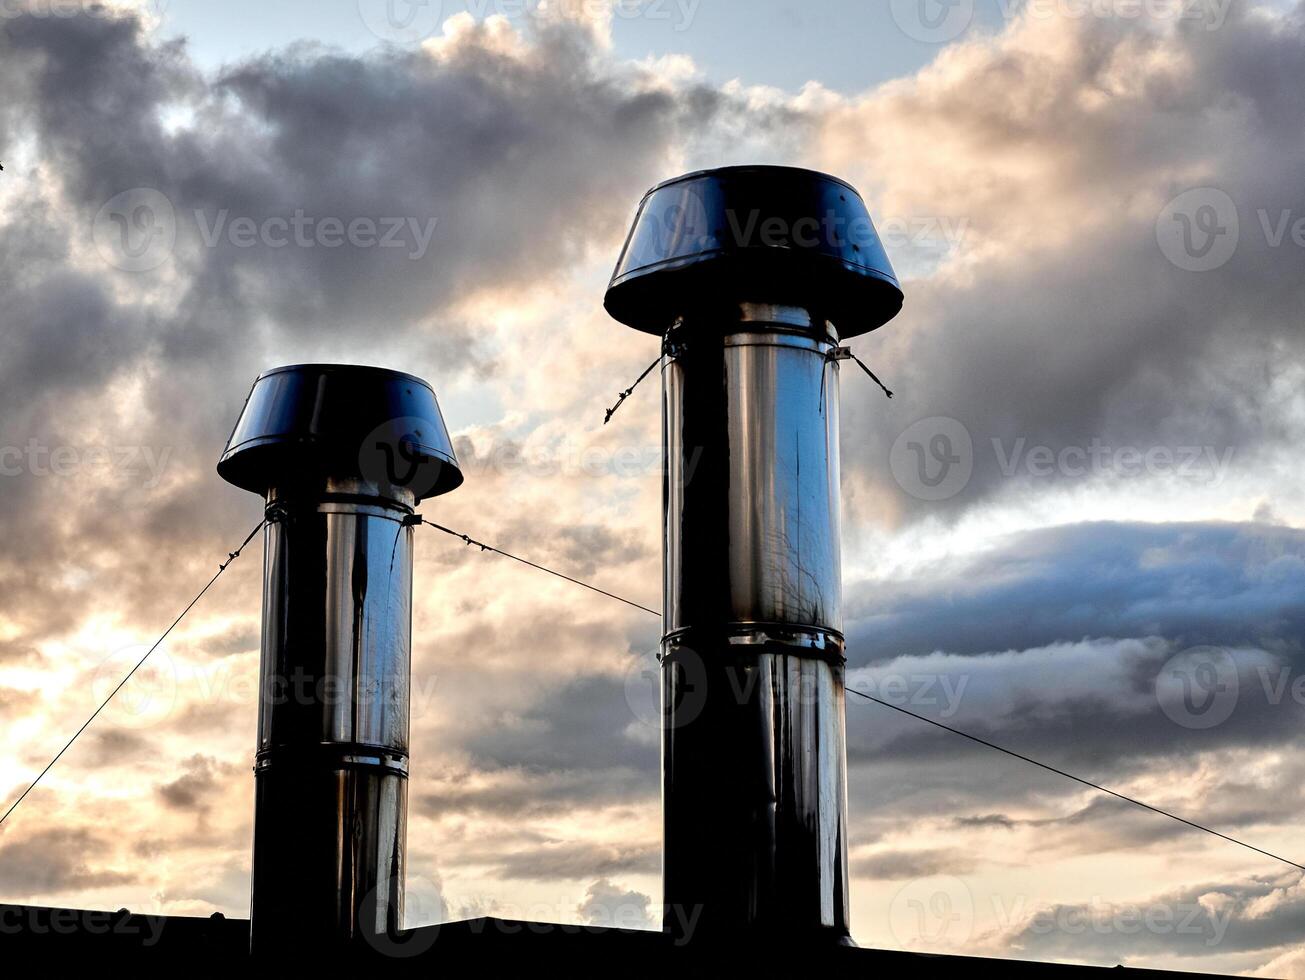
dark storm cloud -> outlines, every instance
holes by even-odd
[[[667,94],[642,93],[602,73],[581,31],[564,25],[547,26],[526,56],[515,57],[469,41],[439,62],[418,51],[349,58],[308,44],[235,66],[215,80],[198,77],[180,44],[157,46],[146,40],[134,18],[9,18],[3,38],[14,71],[28,76],[28,124],[87,224],[106,201],[130,187],[160,190],[178,214],[178,263],[189,278],[179,315],[157,340],[170,360],[184,361],[234,347],[250,334],[253,316],[270,317],[282,331],[332,334],[367,326],[376,331],[425,334],[447,356],[465,358],[470,338],[420,328],[429,317],[467,290],[503,287],[555,272],[577,258],[592,237],[618,237],[632,198],[652,176],[686,107]],[[241,247],[224,231],[213,248],[202,240],[223,221],[291,218],[297,208],[309,219],[403,218],[438,229],[427,250],[373,247]],[[168,112],[183,112],[181,124],[165,125]],[[597,171],[578,164],[602,158]]]
[[[91,769],[115,764],[127,759],[139,759],[145,757],[152,744],[147,735],[112,727],[89,733],[78,740],[78,751],[69,762],[78,766]]]
[[[909,583],[867,582],[849,588],[850,683],[926,715],[1101,780],[1122,781],[1156,772],[1189,769],[1198,753],[1282,747],[1295,740],[1300,710],[1290,687],[1305,671],[1299,644],[1305,612],[1305,533],[1276,526],[1209,524],[1144,525],[1111,523],[1047,529],[1020,534],[975,558],[925,569]],[[486,692],[499,684],[491,674],[479,679],[464,666],[454,678],[457,702],[498,704],[473,725],[454,724],[421,737],[422,752],[436,757],[454,744],[493,777],[488,783],[441,777],[439,790],[421,799],[426,812],[552,813],[567,803],[603,806],[656,793],[656,702],[643,699],[639,676],[585,677],[542,685],[529,699]],[[1063,837],[1100,842],[1112,832],[1140,844],[1172,833],[1172,828],[1100,805],[1074,802],[1083,789],[850,695],[847,709],[852,791],[867,815],[891,807],[896,814],[969,811],[986,823],[1016,825],[1006,808],[1061,798]],[[1165,714],[1155,692],[1157,677],[1172,655],[1204,643],[1238,650],[1240,697],[1226,720],[1211,729],[1186,728]],[[1284,769],[1265,774],[1270,784],[1227,794],[1205,813],[1232,826],[1278,820],[1296,805],[1295,772]],[[539,650],[532,636],[549,635],[553,649],[610,648],[618,637],[541,619],[495,636],[495,647]],[[454,652],[480,643],[474,630],[441,646]]]
[[[521,881],[558,881],[581,880],[620,874],[657,874],[660,868],[660,845],[656,842],[620,845],[610,845],[588,842],[532,841],[526,850],[506,853],[502,847],[489,850],[479,850],[473,847],[459,847],[456,854],[446,857],[445,863],[452,866],[488,867],[503,878]]]
[[[645,768],[641,770],[610,768],[577,771],[564,769],[452,771],[439,772],[435,779],[438,790],[422,794],[412,802],[417,812],[436,818],[452,815],[473,815],[497,817],[551,817],[573,812],[579,807],[623,805],[645,802],[656,795],[655,775]]]
[[[847,589],[849,660],[853,666],[940,651],[965,655],[1023,649],[1092,637],[1159,637],[1178,645],[1258,646],[1297,660],[1305,651],[1305,532],[1285,527],[1248,524],[1135,524],[1112,522],[1046,528],[1019,535],[964,562],[905,580],[852,584]]]
[[[449,41],[438,56],[390,49],[358,58],[303,44],[205,76],[192,65],[183,42],[156,43],[131,14],[115,16],[7,16],[0,24],[0,80],[5,91],[6,178],[31,184],[26,202],[7,209],[0,248],[6,272],[0,291],[6,326],[0,337],[0,447],[84,448],[90,440],[170,454],[165,485],[146,486],[142,475],[118,471],[61,479],[27,463],[2,481],[0,528],[9,544],[0,581],[29,640],[55,635],[75,624],[66,613],[85,592],[108,596],[128,619],[157,618],[160,596],[175,588],[179,564],[228,550],[252,514],[245,498],[218,485],[210,470],[268,347],[287,360],[357,360],[396,359],[440,382],[487,359],[453,307],[486,290],[561,281],[594,244],[616,249],[634,200],[664,173],[669,148],[722,113],[728,99],[712,90],[655,86],[649,73],[607,62],[585,29],[564,23],[540,23],[527,41],[508,52],[479,27]],[[176,223],[177,242],[156,270],[122,271],[94,234],[104,206],[120,192],[143,187],[159,192]],[[300,212],[314,222],[401,219],[404,248],[322,245],[277,247],[261,231]],[[597,528],[579,532],[572,551],[593,544],[619,557],[632,547]],[[244,248],[233,224],[244,219],[261,229]],[[138,384],[141,391],[120,402],[106,392]]]
[[[203,643],[202,648],[207,655],[215,657],[224,657],[257,651],[260,645],[261,638],[257,627],[252,626],[243,628],[239,627],[214,637]]]
[[[1032,829],[1038,832],[1024,851],[1031,855],[1086,855],[1148,847],[1159,844],[1181,848],[1202,845],[1218,848],[1223,845],[1195,837],[1193,831],[1124,801],[1105,795],[1083,796],[1082,787],[1068,782],[1058,784],[1049,778],[1041,782],[1042,800],[1050,799],[1058,786],[1062,792],[1077,794],[1087,801],[1059,816],[1033,818],[1004,818],[1000,830]],[[1291,766],[1276,774],[1275,785],[1253,785],[1232,775],[1223,778],[1213,799],[1203,800],[1199,819],[1223,827],[1251,828],[1269,826],[1285,821],[1299,808],[1303,795],[1294,788],[1293,781],[1299,777],[1298,767]],[[1019,802],[1029,803],[1038,797],[1030,794]],[[969,867],[975,867],[974,854],[969,855]],[[992,829],[998,825],[987,823],[978,827]],[[957,824],[968,829],[976,829],[975,825]]]
[[[1302,711],[1297,684],[1305,672],[1300,639],[1305,600],[1301,570],[1305,534],[1276,526],[1207,524],[1143,525],[1101,524],[1035,531],[1015,536],[981,558],[982,574],[967,562],[925,572],[908,586],[880,583],[854,588],[850,686],[871,690],[895,704],[1118,789],[1139,778],[1171,782],[1170,792],[1183,794],[1186,776],[1206,771],[1201,760],[1248,752],[1260,760],[1252,774],[1229,762],[1213,762],[1218,779],[1197,801],[1176,800],[1204,822],[1227,828],[1246,828],[1293,821],[1302,804],[1301,767],[1292,761]],[[957,819],[966,830],[997,835],[1035,825],[1048,851],[1080,853],[1173,841],[1189,832],[1114,800],[1092,798],[1086,788],[849,695],[847,713],[852,809],[869,838],[905,819]],[[1224,645],[1236,666],[1227,716],[1210,727],[1194,727],[1164,710],[1156,684],[1170,657],[1203,643]],[[857,651],[872,644],[877,655],[863,667]]]
[[[561,530],[562,554],[570,565],[576,569],[575,574],[592,575],[600,569],[614,565],[622,565],[646,559],[652,554],[643,534],[623,534],[599,525],[580,526]]]
[[[982,814],[978,815],[954,818],[955,826],[966,828],[985,828],[994,827],[1006,829],[1012,829],[1018,822],[1002,814]]]
[[[882,189],[891,216],[944,217],[968,224],[961,252],[970,260],[949,274],[909,282],[903,318],[859,344],[882,365],[899,397],[887,406],[870,385],[847,385],[845,414],[856,436],[844,465],[857,489],[849,497],[858,515],[883,514],[885,497],[905,514],[951,516],[995,495],[1082,482],[1078,453],[1099,443],[1113,450],[1208,448],[1220,459],[1230,452],[1234,471],[1252,471],[1259,452],[1285,449],[1297,435],[1285,406],[1299,395],[1305,297],[1301,249],[1288,238],[1277,245],[1262,227],[1305,217],[1297,165],[1303,148],[1300,127],[1282,123],[1297,114],[1300,78],[1305,74],[1305,30],[1301,20],[1265,16],[1250,4],[1234,4],[1219,30],[1146,31],[1119,19],[1087,17],[1051,22],[1030,17],[1024,30],[956,49],[938,69],[869,97],[866,109],[833,116],[850,165],[865,169],[871,190]],[[1241,216],[1239,247],[1225,266],[1201,273],[1176,266],[1156,243],[1163,204],[1186,190],[1207,185],[1228,193]],[[918,463],[902,445],[894,464],[905,473],[905,489],[894,482],[888,466],[892,444],[912,423],[933,416],[962,423],[973,443],[973,474],[965,488],[934,503],[913,497],[910,472]],[[1036,447],[1070,451],[1069,466],[1031,477],[1026,452]],[[1123,458],[1092,464],[1107,477],[1125,468]],[[930,453],[932,431],[915,440]]]
[[[512,708],[512,724],[489,726],[467,733],[461,744],[480,761],[494,767],[541,767],[555,769],[626,769],[645,773],[655,780],[657,761],[656,738],[644,742],[633,740],[627,733],[633,727],[645,723],[634,713],[621,678],[591,676],[579,678],[551,691],[543,691],[524,709]]]
[[[854,877],[884,880],[896,880],[922,878],[942,874],[957,875],[970,873],[976,867],[973,857],[957,851],[944,850],[911,851],[888,851],[853,859],[848,867]]]
[[[9,896],[22,896],[68,889],[81,889],[131,883],[136,880],[135,875],[102,867],[111,850],[111,842],[101,835],[82,829],[49,829],[28,833],[7,833],[4,843],[0,845],[0,877]]]
[[[1305,672],[1300,639],[1305,621],[1305,534],[1288,528],[1258,525],[1189,524],[1161,525],[1096,524],[1038,530],[1016,536],[974,560],[926,571],[910,583],[870,583],[850,589],[850,684],[891,696],[893,702],[1020,750],[1034,748],[1104,775],[1127,774],[1187,752],[1283,744],[1294,739],[1300,705],[1292,686]],[[1156,691],[1157,678],[1172,656],[1205,644],[1234,651],[1236,697],[1225,720],[1210,728],[1185,726],[1164,713]],[[948,772],[952,753],[980,759],[987,752],[905,719],[885,718],[884,708],[849,698],[849,758],[870,762],[889,750],[904,757],[927,756]]]
[[[1207,959],[1215,955],[1276,949],[1286,945],[1298,945],[1305,922],[1305,897],[1298,872],[1283,876],[1230,883],[1215,883],[1179,890],[1126,904],[1101,902],[1093,905],[1060,905],[1041,910],[1005,938],[1034,958],[1081,957],[1086,936],[1099,954],[1124,962],[1132,958],[1166,955]]]
[[[163,802],[170,808],[202,815],[207,812],[214,798],[220,791],[222,777],[230,775],[233,767],[224,766],[213,758],[202,755],[195,755],[183,763],[185,771],[175,779],[159,786],[158,793]]]

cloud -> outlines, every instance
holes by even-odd
[[[0,710],[10,717],[17,717],[27,713],[38,703],[39,697],[33,692],[7,688],[0,688]]]
[[[972,861],[963,853],[955,851],[888,851],[861,856],[850,862],[849,870],[853,876],[886,880],[897,880],[923,878],[943,874],[954,875],[970,873],[974,868]]]
[[[1280,978],[1288,978],[1288,980],[1297,980],[1305,976],[1305,950],[1297,948],[1290,948],[1249,974],[1250,976]]]
[[[1115,523],[1049,528],[1008,536],[986,552],[924,566],[908,581],[863,582],[849,588],[849,685],[1018,750],[1029,746],[1100,773],[1127,774],[1132,766],[1208,749],[1282,745],[1294,738],[1296,703],[1290,686],[1305,667],[1299,642],[1305,599],[1297,585],[1305,544],[1300,531],[1276,526],[1207,524],[1144,525]],[[1237,692],[1227,716],[1214,729],[1183,724],[1166,713],[1156,685],[1169,660],[1187,649],[1210,645],[1228,650]],[[884,752],[946,756],[949,736],[905,721],[885,726],[876,713],[884,710],[849,699],[849,757],[855,762],[880,758]],[[957,744],[948,747],[967,756],[985,751]]]
[[[629,890],[625,891],[605,878],[590,884],[585,900],[578,908],[578,912],[585,922],[595,926],[625,929],[653,929],[659,926],[649,913],[650,897],[638,892]]]
[[[572,812],[581,807],[605,807],[627,805],[645,801],[657,792],[649,777],[656,775],[647,768],[636,770],[602,767],[575,771],[553,768],[519,769],[492,769],[481,760],[478,768],[443,769],[427,784],[436,787],[413,801],[414,808],[433,817],[464,815],[498,818],[555,817]]]
[[[0,845],[0,873],[11,896],[22,897],[64,890],[77,890],[127,884],[136,880],[136,874],[103,867],[103,861],[111,851],[111,844],[103,835],[80,829],[52,828],[15,836],[12,831],[7,833],[5,842]]]
[[[921,72],[826,110],[817,158],[870,193],[877,218],[905,226],[892,256],[911,275],[903,317],[855,346],[870,356],[899,396],[888,407],[870,386],[847,385],[844,414],[857,450],[844,461],[855,518],[953,518],[978,503],[1082,484],[1082,476],[1057,471],[1034,480],[1022,465],[1008,477],[1001,462],[1019,446],[1082,451],[1098,441],[1109,448],[1208,447],[1221,456],[1231,450],[1239,472],[1263,453],[1281,452],[1298,438],[1302,287],[1297,248],[1272,245],[1257,216],[1298,215],[1299,193],[1290,162],[1301,154],[1301,133],[1280,123],[1293,109],[1295,81],[1305,72],[1305,35],[1300,21],[1237,3],[1220,29],[1145,30],[1122,18],[1021,16],[996,37],[980,37],[949,48]],[[1157,245],[1156,225],[1166,203],[1188,189],[1207,186],[1227,192],[1241,213],[1241,238],[1232,260],[1217,270],[1196,274],[1174,265]],[[924,417],[946,417],[963,423],[973,442],[974,475],[957,495],[935,504],[919,500],[894,483],[888,463],[895,438]],[[961,229],[959,248],[926,248],[943,237],[940,228]]]
[[[202,755],[196,755],[185,762],[185,772],[175,779],[158,787],[159,796],[168,807],[181,811],[193,813],[201,817],[207,813],[221,787],[219,775],[230,775],[233,767],[223,767],[213,758]]]
[[[1298,657],[1305,609],[1295,583],[1305,564],[1305,536],[1297,529],[1253,524],[1187,524],[1153,525],[1112,522],[1051,527],[1011,536],[979,554],[944,560],[906,579],[849,584],[847,602],[852,663],[873,662],[942,650],[964,654],[1032,646],[1087,637],[1161,636],[1184,645],[1261,645],[1290,657]]]
[[[116,467],[91,487],[96,507],[67,508],[79,485],[28,465],[7,480],[0,525],[26,530],[1,578],[21,601],[23,626],[36,635],[55,630],[57,606],[71,599],[61,564],[86,568],[85,543],[116,550],[100,591],[145,611],[167,562],[146,562],[130,544],[147,535],[153,551],[221,550],[202,530],[239,503],[212,480],[211,466],[253,376],[275,360],[358,360],[360,331],[369,335],[367,359],[401,363],[450,384],[463,373],[484,369],[496,359],[494,330],[467,312],[479,297],[561,288],[576,264],[618,249],[633,200],[664,172],[673,143],[723,110],[726,99],[709,90],[667,91],[648,71],[616,65],[596,46],[589,28],[563,18],[527,22],[521,43],[505,49],[485,26],[461,30],[437,48],[351,57],[308,44],[233,65],[219,76],[205,76],[192,65],[182,42],[157,43],[133,16],[6,18],[0,36],[7,104],[4,118],[16,141],[6,172],[35,189],[28,203],[3,208],[5,265],[16,272],[0,289],[16,329],[0,340],[5,425],[0,445],[24,448],[34,437],[44,449],[141,446],[174,452],[166,485],[155,492]],[[104,205],[132,187],[158,191],[177,242],[158,269],[127,273],[116,266],[127,239],[94,239]],[[319,223],[401,220],[402,248],[326,245],[315,239]],[[259,230],[248,248],[234,228],[281,229],[299,215],[314,223],[307,247],[278,245]],[[578,529],[570,547],[633,555],[639,548],[605,528]],[[123,518],[109,526],[96,517],[108,511]]]
[[[853,607],[848,684],[907,709],[1244,839],[1263,841],[1293,824],[1302,802],[1295,751],[1301,706],[1293,685],[1302,674],[1298,624],[1305,597],[1294,584],[1302,543],[1299,532],[1278,526],[1203,524],[1142,525],[1112,524],[1043,529],[1009,536],[985,553],[923,566],[910,582],[864,582],[849,591]],[[1005,874],[1012,849],[1046,863],[1109,853],[1217,853],[1227,858],[1227,846],[1065,779],[849,695],[847,712],[853,839],[876,842],[876,849],[853,860],[852,871],[865,880],[888,878],[919,863],[919,873]],[[1209,643],[1226,643],[1228,701],[1209,727],[1169,698],[1162,679],[1183,650]],[[862,653],[861,636],[874,640],[869,657]]]
[[[624,874],[656,874],[660,868],[660,848],[655,843],[618,845],[583,842],[561,842],[527,838],[528,849],[505,853],[501,847],[490,851],[468,848],[446,861],[450,867],[487,866],[497,876],[507,880],[545,882],[582,880],[597,875]]]
[[[1034,912],[1024,921],[1014,924],[1002,943],[1024,950],[1031,956],[1044,959],[1072,956],[1088,934],[1101,954],[1123,961],[1165,955],[1206,960],[1215,955],[1272,950],[1298,943],[1301,928],[1305,923],[1305,906],[1298,872],[1279,877],[1213,884],[1164,893],[1134,902],[1099,902],[1081,905],[1062,905]]]

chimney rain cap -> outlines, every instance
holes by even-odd
[[[424,381],[409,374],[381,368],[349,365],[305,364],[274,368],[258,376],[217,467],[219,475],[232,484],[255,493],[325,477],[355,477],[410,487],[419,501],[455,490],[464,480],[433,389]]]
[[[614,319],[637,329],[660,335],[680,316],[739,302],[779,303],[803,306],[834,323],[843,338],[866,333],[893,319],[903,306],[903,293],[862,197],[850,184],[830,175],[797,168],[773,166],[742,166],[695,172],[660,184],[645,195],[603,302]]]

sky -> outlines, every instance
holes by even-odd
[[[466,487],[424,507],[427,517],[654,607],[659,603],[660,423],[656,391],[641,387],[607,427],[604,411],[656,354],[656,340],[610,321],[600,300],[636,205],[648,186],[687,170],[744,162],[795,164],[842,175],[864,193],[908,296],[902,316],[852,345],[898,395],[890,402],[859,373],[842,379],[844,595],[849,684],[1302,862],[1300,720],[1305,708],[1305,499],[1296,449],[1304,432],[1305,203],[1300,182],[1305,6],[1244,0],[1094,0],[685,3],[428,4],[391,21],[383,3],[81,3],[7,0],[0,12],[0,613],[0,796],[15,798],[260,517],[259,501],[219,480],[213,468],[255,375],[276,364],[327,360],[400,367],[433,383],[467,475]],[[652,925],[659,901],[659,733],[645,678],[659,637],[655,619],[430,532],[417,538],[408,867],[410,925],[477,915]],[[847,705],[852,932],[862,945],[1305,978],[1305,886],[1298,870],[1128,806],[855,698]],[[261,568],[253,546],[0,830],[0,901],[185,914],[247,914]],[[327,221],[394,227],[394,248],[360,235],[331,246]],[[310,231],[286,244],[275,229],[298,214]]]

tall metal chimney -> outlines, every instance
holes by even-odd
[[[301,365],[270,370],[256,380],[217,469],[224,480],[265,497],[267,514],[250,942],[255,953],[277,955],[305,949],[315,953],[356,940],[391,934],[403,926],[409,714],[413,514],[420,500],[456,489],[463,479],[433,391],[423,380],[396,371],[343,365]]]
[[[841,340],[878,328],[900,311],[904,297],[862,199],[850,185],[827,175],[780,167],[737,167],[691,174],[657,186],[644,198],[604,302],[617,321],[664,338],[664,634],[662,639],[664,884],[667,929],[683,934],[691,922],[694,942],[774,939],[849,942],[844,719],[844,641],[841,617],[838,374]]]

